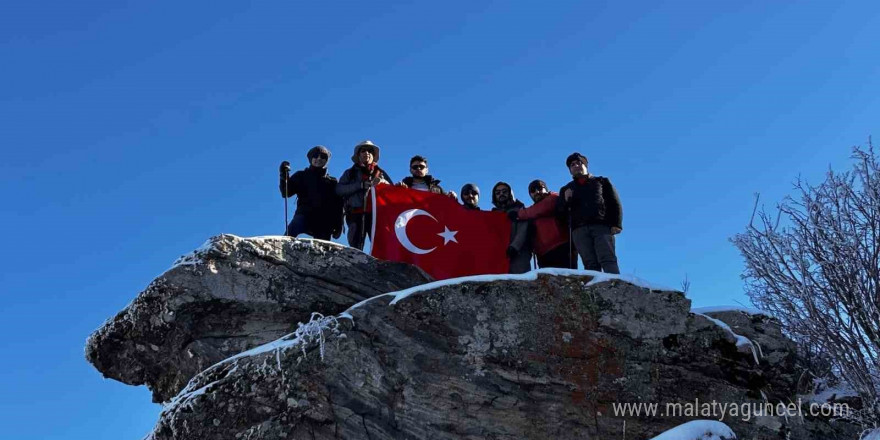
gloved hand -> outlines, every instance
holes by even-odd
[[[507,256],[510,258],[514,258],[518,255],[518,251],[514,248],[515,247],[509,246],[506,251]]]
[[[283,161],[279,167],[279,171],[282,176],[287,176],[289,173],[291,169],[290,164],[288,161]]]
[[[507,212],[507,215],[510,220],[515,222],[516,221],[518,220],[518,210],[511,210]]]

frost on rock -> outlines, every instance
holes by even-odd
[[[736,439],[735,433],[724,423],[712,420],[695,420],[675,427],[651,439],[652,440],[731,440]]]
[[[350,312],[377,298],[386,297],[392,297],[391,306],[414,294],[443,287],[472,282],[517,281],[536,281],[539,275],[571,276],[576,277],[588,276],[593,277],[585,286],[591,286],[599,283],[620,280],[653,291],[674,291],[676,290],[655,284],[629,274],[619,275],[589,270],[549,268],[543,268],[520,274],[502,274],[478,275],[453,278],[428,283],[402,290],[378,295],[356,303],[343,313],[339,315],[340,318],[353,319]]]
[[[744,347],[749,349],[753,355],[756,364],[760,364],[760,348],[748,338],[736,333],[724,322],[701,313],[694,312],[694,314],[701,316],[720,327],[721,328],[735,339],[737,347]]]
[[[206,255],[213,247],[215,242],[219,240],[221,236],[217,236],[207,239],[202,245],[190,252],[181,256],[176,260],[174,262],[169,270],[179,266],[197,265],[203,263],[202,257]]]
[[[701,314],[718,313],[735,311],[745,313],[749,315],[772,317],[770,313],[759,309],[737,306],[729,306],[711,306],[707,307],[693,308],[690,312]]]

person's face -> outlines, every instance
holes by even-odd
[[[310,162],[311,166],[321,168],[325,167],[328,161],[328,156],[324,153],[318,153],[311,157]]]
[[[494,197],[498,205],[505,205],[510,201],[511,197],[510,189],[506,186],[502,185],[494,189],[493,192]]]
[[[372,151],[367,148],[362,148],[359,152],[358,157],[361,164],[365,165],[369,165],[374,161],[374,157]]]
[[[412,177],[417,178],[421,178],[425,177],[428,173],[428,168],[426,162],[412,162],[410,169]]]
[[[572,161],[569,165],[569,170],[572,176],[582,176],[587,174],[587,165],[579,159],[577,159]]]
[[[529,192],[529,194],[534,203],[538,203],[549,195],[549,191],[544,187],[539,187],[534,190]]]
[[[475,190],[469,189],[462,193],[461,196],[464,203],[470,206],[475,207],[478,205],[479,195]]]

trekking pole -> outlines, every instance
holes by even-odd
[[[574,268],[573,256],[573,231],[571,211],[571,207],[569,205],[568,211],[568,215],[569,237],[569,268]]]
[[[285,183],[284,206],[284,222],[285,220],[284,229],[284,234],[286,237],[288,230],[288,207],[289,185],[289,169],[285,173]]]

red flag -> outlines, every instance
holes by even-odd
[[[511,224],[505,213],[467,210],[449,196],[389,185],[379,185],[374,188],[374,228],[371,253],[375,257],[393,261],[405,262],[417,265],[438,280],[469,275],[507,273],[509,263],[505,252],[509,244]]]

